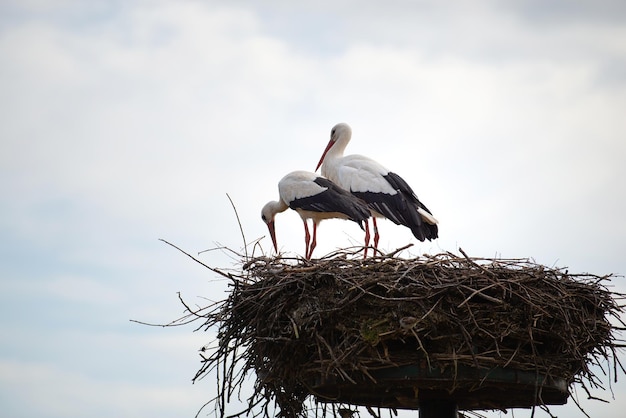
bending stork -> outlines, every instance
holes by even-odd
[[[365,203],[329,180],[310,172],[302,171],[294,171],[281,179],[278,185],[280,200],[268,202],[262,209],[262,219],[267,224],[275,249],[278,253],[274,219],[276,214],[290,208],[298,212],[303,221],[305,230],[305,258],[309,260],[316,245],[316,234],[317,226],[322,219],[338,218],[351,220],[358,223],[363,230],[363,221],[367,221],[370,215],[370,211]],[[308,218],[313,220],[313,234],[311,238],[307,223]]]

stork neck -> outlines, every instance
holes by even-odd
[[[340,136],[326,154],[324,158],[324,161],[321,167],[321,174],[332,181],[339,184],[339,180],[337,176],[337,171],[343,157],[344,151],[347,145],[350,140],[350,136]]]
[[[268,203],[268,205],[271,211],[271,213],[275,214],[283,212],[289,208],[289,206],[281,199],[278,201],[273,201]]]
[[[324,160],[335,159],[343,157],[344,152],[351,138],[346,135],[338,137],[334,144],[329,150]]]

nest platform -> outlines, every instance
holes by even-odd
[[[606,286],[609,276],[575,274],[523,260],[473,258],[447,253],[410,259],[389,256],[360,259],[341,251],[319,260],[310,260],[260,257],[247,260],[239,274],[219,272],[233,280],[228,298],[196,316],[206,319],[203,328],[218,327],[217,347],[203,353],[203,362],[196,379],[216,369],[218,376],[220,411],[250,371],[256,375],[254,394],[248,399],[248,414],[261,405],[260,412],[275,402],[281,417],[306,416],[305,400],[310,397],[323,404],[343,404],[396,409],[418,409],[422,403],[433,400],[451,402],[463,410],[505,409],[567,403],[570,388],[575,382],[586,388],[603,388],[602,379],[594,374],[591,367],[621,369],[615,350],[622,346],[616,335],[624,327],[620,320],[622,295],[611,292]],[[267,416],[267,412],[252,414]]]

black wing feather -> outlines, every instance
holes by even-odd
[[[438,237],[438,226],[430,224],[424,221],[416,208],[421,208],[432,214],[426,206],[421,203],[412,189],[405,180],[395,173],[390,172],[384,177],[398,193],[391,195],[385,193],[365,192],[353,192],[354,195],[364,200],[370,208],[381,214],[396,224],[403,225],[410,228],[415,237],[421,241],[434,239]]]
[[[367,204],[352,194],[341,188],[331,181],[322,177],[317,177],[314,182],[327,189],[321,193],[311,196],[296,199],[288,204],[293,209],[300,209],[315,212],[337,212],[345,214],[351,220],[357,223],[362,227],[362,222],[372,216]]]

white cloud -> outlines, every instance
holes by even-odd
[[[88,377],[81,373],[71,372],[48,364],[5,361],[0,362],[0,383],[6,400],[12,399],[4,405],[5,413],[13,417],[41,416],[46,417],[83,417],[87,414],[94,416],[107,416],[132,417],[148,415],[153,416],[193,416],[204,402],[205,389],[198,385],[191,385],[187,388],[167,382],[126,382],[122,380],[105,381]]]

